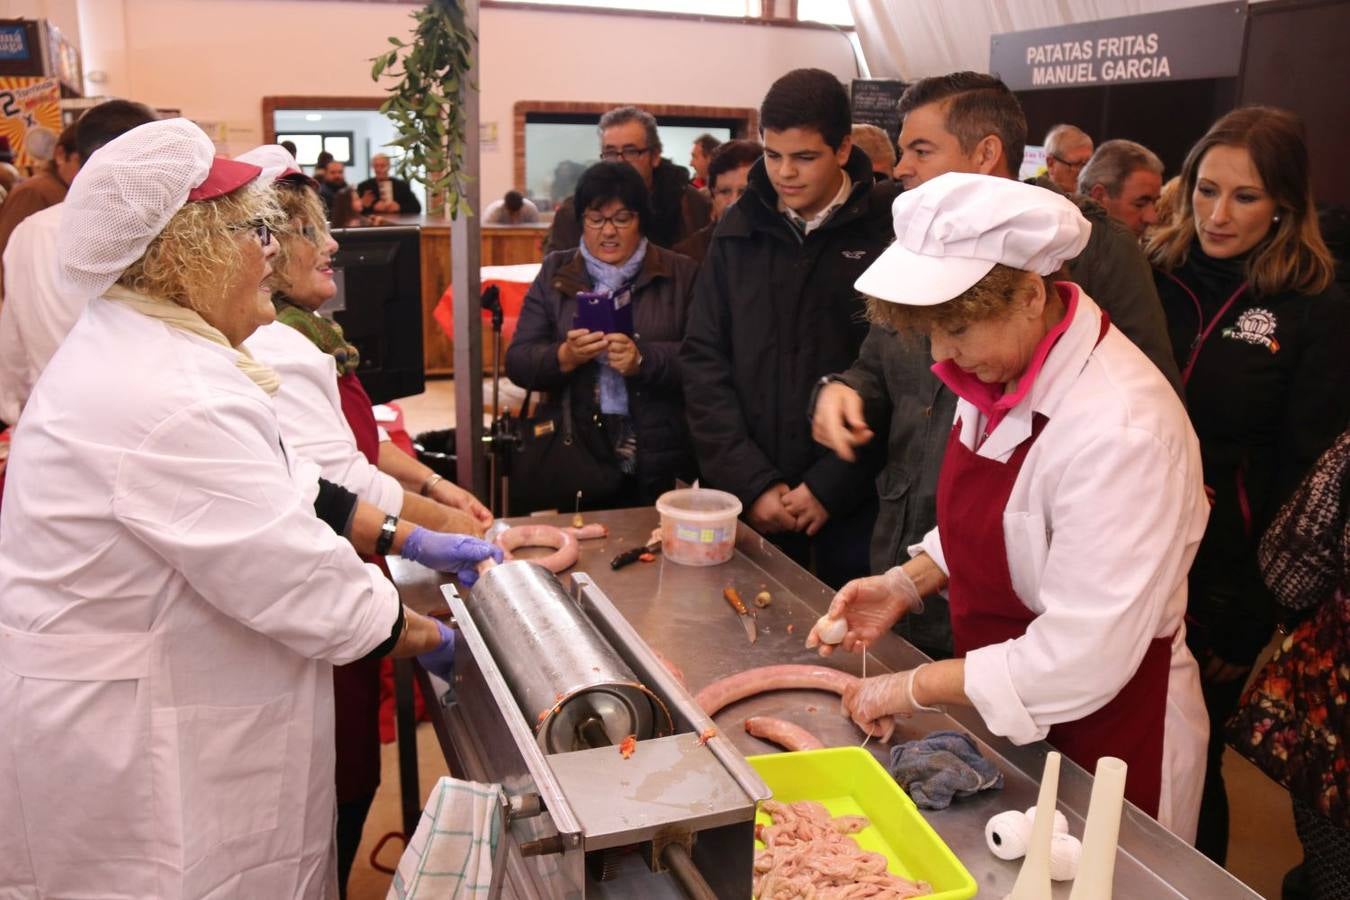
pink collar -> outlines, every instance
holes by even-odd
[[[984,434],[992,433],[1008,412],[1026,397],[1050,352],[1068,328],[1075,315],[1079,293],[1078,286],[1070,282],[1056,282],[1055,286],[1066,306],[1065,314],[1060,322],[1056,323],[1038,343],[1015,391],[1008,393],[1002,384],[981,382],[975,375],[966,372],[950,360],[932,365],[932,370],[953,392],[973,405],[987,418]]]

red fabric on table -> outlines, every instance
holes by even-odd
[[[504,316],[503,327],[503,340],[504,346],[508,345],[514,333],[525,296],[530,286],[528,282],[507,281],[498,279],[488,279],[481,283],[482,291],[495,284],[499,289]],[[453,288],[448,286],[433,311],[433,316],[447,337],[452,340],[454,336],[453,315]],[[484,331],[490,330],[491,313],[483,310]]]

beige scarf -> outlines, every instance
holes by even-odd
[[[270,396],[275,394],[280,385],[280,378],[273,369],[255,360],[245,348],[232,346],[223,334],[194,311],[170,301],[136,292],[120,285],[115,285],[103,295],[107,299],[119,302],[146,316],[163,322],[169,326],[230,349],[237,354],[235,364],[239,370],[254,382]]]

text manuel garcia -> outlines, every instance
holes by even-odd
[[[1032,83],[1034,87],[1162,79],[1170,77],[1170,68],[1167,55],[1158,53],[1159,40],[1157,32],[1035,45],[1027,47],[1026,62],[1032,69]]]

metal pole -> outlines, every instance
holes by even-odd
[[[451,226],[452,284],[455,301],[453,314],[455,339],[453,349],[455,390],[457,475],[459,484],[481,498],[486,497],[486,482],[483,462],[482,329],[479,299],[481,251],[479,216],[480,202],[479,93],[470,86],[478,84],[480,45],[475,45],[470,70],[461,80],[460,103],[465,125],[465,143],[462,165],[471,178],[467,186],[467,200],[471,214],[455,220]],[[467,26],[477,35],[479,30],[479,0],[461,0]]]

